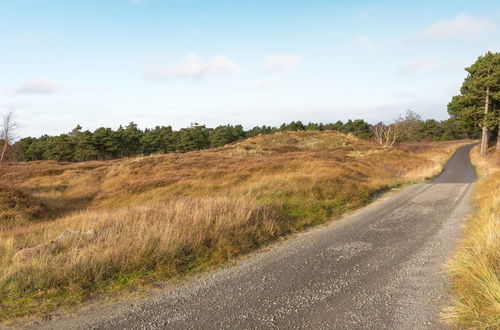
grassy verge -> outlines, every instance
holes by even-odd
[[[470,216],[465,228],[463,241],[449,264],[449,269],[453,282],[452,292],[454,300],[453,305],[444,312],[445,319],[458,328],[496,329],[500,328],[500,157],[498,153],[485,158],[479,157],[477,146],[472,153],[472,159],[479,173],[480,177],[476,185],[474,199],[475,211]]]
[[[5,188],[5,199],[17,201],[12,208],[0,209],[5,218],[0,223],[0,320],[18,316],[43,314],[60,307],[71,306],[97,295],[116,291],[215,267],[290,233],[334,219],[369,202],[377,192],[411,182],[424,180],[439,173],[445,161],[462,142],[438,142],[401,145],[397,148],[380,148],[368,142],[334,132],[289,132],[251,139],[223,148],[199,152],[142,157],[104,162],[69,164],[50,162],[5,165],[0,172],[0,180],[16,187]]]

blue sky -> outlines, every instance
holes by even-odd
[[[500,52],[500,1],[282,1],[100,0],[0,0],[0,113],[13,109],[20,125],[19,136],[64,133],[79,124],[86,128],[113,127],[133,121],[144,127],[171,125],[178,129],[196,121],[211,126],[240,123],[249,128],[255,125],[275,125],[293,120],[330,122],[352,118],[363,118],[370,122],[390,121],[411,108],[425,118],[446,119],[446,103],[458,90],[465,75],[464,68],[487,50]]]

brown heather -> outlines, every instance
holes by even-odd
[[[492,329],[500,329],[500,154],[496,153],[485,158],[479,156],[478,146],[472,151],[473,161],[481,177],[476,184],[474,198],[475,211],[469,218],[465,228],[463,240],[450,262],[448,267],[453,283],[452,292],[454,300],[453,305],[445,310],[444,318],[457,328]]]
[[[287,132],[253,138],[221,148],[203,151],[132,158],[102,162],[60,163],[55,162],[5,163],[0,167],[0,320],[22,315],[46,313],[57,307],[75,304],[95,295],[175,277],[195,271],[209,269],[279,238],[307,227],[334,219],[367,203],[381,192],[407,183],[425,180],[439,173],[444,162],[463,141],[406,144],[393,148],[381,148],[369,142],[335,132]]]

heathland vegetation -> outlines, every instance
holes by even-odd
[[[379,193],[392,187],[429,178],[440,171],[444,162],[461,142],[427,142],[402,144],[391,148],[385,148],[368,141],[333,131],[318,132],[300,131],[262,135],[222,147],[209,150],[146,156],[116,160],[69,163],[46,161],[1,163],[0,256],[0,318],[47,312],[59,306],[78,303],[94,295],[180,275],[222,264],[234,257],[309,226],[326,222],[367,203]]]

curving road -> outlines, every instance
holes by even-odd
[[[438,319],[439,308],[446,304],[447,281],[442,266],[450,255],[459,236],[463,220],[466,215],[475,174],[468,155],[472,144],[458,149],[440,176],[430,183],[412,185],[378,201],[344,219],[299,235],[243,260],[238,265],[203,275],[179,288],[165,288],[148,298],[89,308],[75,316],[36,325],[43,328],[126,329],[216,329],[220,328],[241,329],[328,329],[412,329],[443,328]]]

